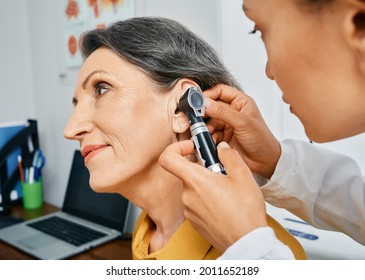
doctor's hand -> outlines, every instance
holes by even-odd
[[[227,142],[233,149],[237,150],[252,172],[257,173],[266,178],[269,179],[273,174],[281,154],[281,150],[279,142],[273,135],[267,126],[256,105],[253,99],[242,92],[236,89],[226,85],[218,85],[204,92],[208,98],[205,112],[211,119],[207,125],[216,143],[223,141]]]
[[[222,252],[239,239],[251,231],[259,227],[267,226],[265,204],[263,196],[250,170],[235,150],[229,148],[225,142],[218,145],[218,156],[226,171],[227,175],[215,173],[205,168],[198,164],[188,161],[185,156],[192,154],[194,149],[193,141],[187,140],[175,143],[167,147],[160,157],[160,164],[165,169],[182,180],[184,184],[184,188],[182,196],[182,200],[185,206],[185,216],[191,223],[194,228],[216,248]]]

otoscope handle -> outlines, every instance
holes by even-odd
[[[196,153],[199,161],[201,161],[202,165],[212,171],[219,173],[226,174],[223,166],[219,161],[215,144],[211,136],[207,127],[202,118],[204,115],[205,103],[205,99],[203,94],[198,87],[189,87],[184,94],[180,99],[178,105],[177,110],[184,112],[187,116],[189,120],[190,128],[192,139],[195,145]]]
[[[208,129],[202,119],[201,122],[197,122],[190,127],[193,142],[194,142],[197,154],[203,166],[212,171],[217,173],[226,174],[224,169],[218,158],[215,144],[210,134]]]

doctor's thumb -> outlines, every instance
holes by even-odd
[[[177,142],[168,146],[162,153],[159,158],[159,162],[162,168],[176,176],[182,179],[187,176],[185,174],[190,174],[194,168],[194,164],[188,161],[185,156],[192,154],[194,151],[194,146],[193,142],[189,140],[184,140],[186,141]]]
[[[251,172],[246,164],[240,156],[238,152],[235,150],[230,148],[230,146],[225,142],[221,142],[217,145],[218,157],[225,169],[227,173],[227,175],[242,175],[243,171],[247,171],[246,170]]]

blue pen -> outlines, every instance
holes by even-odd
[[[42,152],[38,149],[37,149],[34,154],[32,164],[32,166],[36,166],[36,164],[38,160],[39,156],[41,153]]]
[[[34,168],[34,181],[36,181],[36,183],[39,179],[40,175],[39,176],[40,171],[35,165]]]
[[[27,184],[29,181],[29,168],[26,168],[25,171],[25,179],[24,179]]]
[[[37,158],[37,160],[34,166],[35,168],[35,180],[38,181],[41,176],[41,170],[43,167],[45,163],[45,158],[42,154],[41,152],[40,152]]]

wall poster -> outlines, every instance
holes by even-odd
[[[104,28],[109,24],[116,21],[126,19],[135,16],[135,9],[134,0],[62,0],[62,16],[61,20],[62,40],[62,49],[64,64],[67,69],[76,68],[80,67],[82,63],[82,58],[78,50],[78,40],[81,34],[86,31],[97,28]]]

